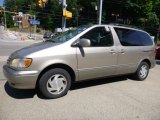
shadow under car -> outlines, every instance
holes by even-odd
[[[126,76],[119,76],[117,77],[112,77],[106,78],[96,79],[84,81],[76,82],[73,84],[72,85],[70,89],[71,90],[76,90],[84,88],[88,88],[89,87],[101,85],[106,84],[122,81],[124,81],[128,79],[128,77]],[[22,99],[33,98],[36,93],[37,95],[40,99],[47,99],[41,95],[39,91],[40,90],[34,89],[17,89],[10,87],[8,82],[6,82],[4,86],[6,93],[10,96],[16,99]]]

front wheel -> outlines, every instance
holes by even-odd
[[[141,63],[138,68],[135,74],[134,73],[134,78],[137,80],[141,81],[146,79],[148,75],[149,71],[149,65],[145,62],[141,62]]]
[[[59,68],[54,68],[56,69],[52,69],[48,71],[43,75],[42,76],[40,79],[39,83],[39,87],[40,91],[44,97],[49,98],[58,98],[63,96],[66,95],[71,85],[71,78],[69,74],[66,70]]]

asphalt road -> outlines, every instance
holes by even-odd
[[[35,90],[19,90],[11,88],[7,84],[6,80],[0,81],[0,120],[62,120],[107,120],[160,120],[160,81],[159,77],[160,73],[160,61],[155,68],[151,70],[149,76],[145,81],[137,81],[131,80],[126,77],[121,77],[109,78],[91,81],[84,82],[75,84],[71,89],[66,96],[58,99],[45,99],[40,95],[35,92]]]
[[[8,40],[4,40],[0,39],[0,56],[8,56],[13,52],[26,46],[28,46],[35,43],[39,42],[41,41],[36,41],[32,40],[28,41],[20,41],[16,40],[18,41],[10,40],[6,41]]]

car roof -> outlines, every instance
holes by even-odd
[[[108,26],[121,28],[130,29],[140,31],[148,33],[146,31],[142,29],[135,26],[127,25],[123,24],[111,23],[109,24],[105,24],[99,25],[97,24],[92,26]]]

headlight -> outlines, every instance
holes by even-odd
[[[10,62],[10,66],[17,68],[27,68],[31,65],[32,61],[32,59],[28,58],[21,59],[17,58],[18,59],[14,59]]]

